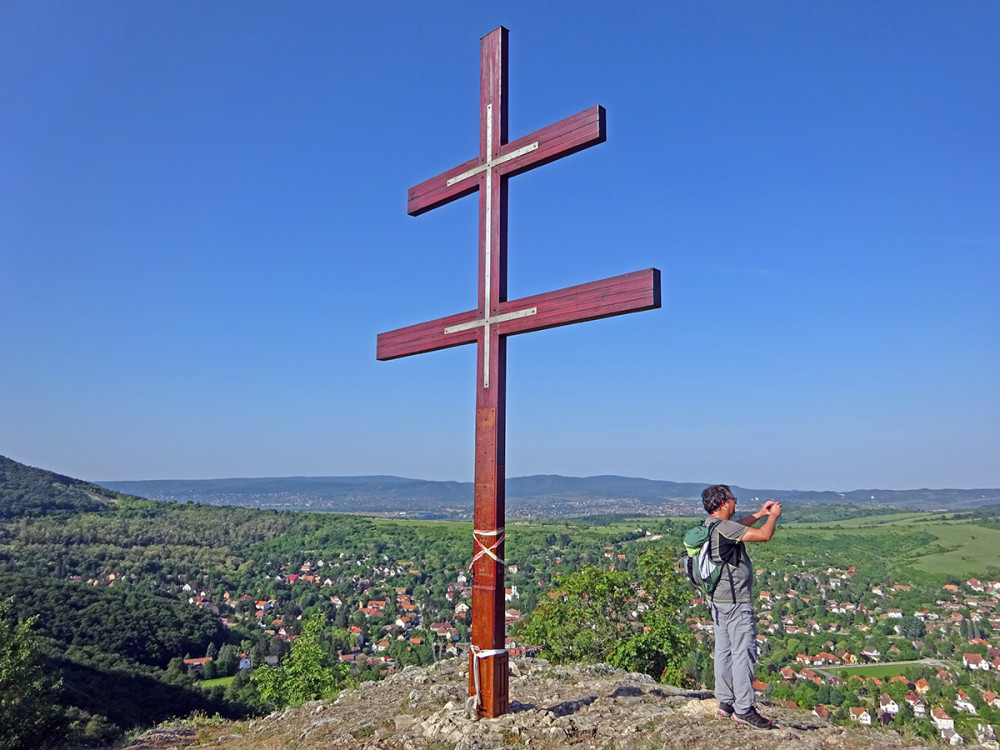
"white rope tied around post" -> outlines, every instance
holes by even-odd
[[[480,684],[479,660],[485,658],[499,655],[508,652],[506,648],[501,649],[483,650],[473,644],[470,648],[473,658],[473,662],[472,666],[475,690],[475,695],[467,699],[466,704],[467,709],[473,708],[473,701],[475,709],[482,707],[482,700]]]
[[[478,547],[470,564],[468,570],[472,571],[476,563],[484,557],[488,557],[503,566],[507,566],[505,561],[497,556],[495,551],[503,542],[505,538],[505,528],[502,527],[498,529],[487,531],[475,529],[473,533],[475,543]],[[473,657],[472,664],[475,694],[466,701],[466,710],[478,710],[482,705],[479,663],[481,659],[507,653],[507,648],[484,650],[472,644],[470,651]],[[494,537],[493,543],[488,546],[480,537]]]
[[[480,548],[475,553],[468,569],[470,572],[477,562],[486,555],[503,566],[506,565],[504,560],[500,558],[495,554],[495,550],[502,544],[505,538],[505,527],[490,531],[478,530],[473,530],[475,544]],[[495,541],[489,547],[480,537],[496,537]]]

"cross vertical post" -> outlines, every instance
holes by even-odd
[[[480,155],[408,190],[408,213],[415,216],[474,192],[479,194],[479,273],[477,309],[379,334],[376,358],[386,360],[475,342],[477,350],[473,556],[473,590],[469,690],[480,715],[493,718],[509,711],[508,654],[505,648],[504,594],[506,365],[506,338],[510,335],[660,307],[660,273],[654,268],[511,301],[507,301],[507,191],[509,178],[601,142],[606,138],[604,108],[593,107],[511,142],[507,142],[507,64],[508,30],[500,26],[481,39]]]
[[[479,376],[477,380],[474,487],[474,546],[470,670],[470,691],[485,716],[503,715],[509,710],[508,655],[505,649],[505,575],[504,564],[506,380],[506,337],[500,336],[499,326],[487,323],[480,328],[477,344]],[[506,301],[507,183],[494,163],[507,139],[507,30],[502,28],[481,39],[480,134],[480,157],[488,166],[483,175],[484,185],[479,188],[479,310],[486,321],[499,313],[499,303]]]

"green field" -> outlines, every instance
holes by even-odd
[[[827,544],[840,546],[861,544],[885,554],[896,553],[898,562],[925,573],[952,576],[962,579],[972,576],[982,578],[1000,567],[1000,531],[963,520],[952,520],[952,515],[927,512],[914,512],[872,516],[827,522],[779,524],[778,539],[785,540],[794,547],[811,544],[813,556]],[[936,539],[907,545],[908,531],[913,533],[915,542],[918,534],[931,535]],[[804,558],[809,554],[803,549]]]
[[[204,680],[199,684],[203,689],[207,689],[218,686],[227,687],[234,681],[235,677],[230,676],[216,679]]]
[[[1000,531],[957,520],[921,527],[938,537],[939,543],[944,550],[935,550],[927,554],[916,557],[913,566],[928,573],[952,575],[960,578],[984,575],[988,567],[996,567],[1000,558],[997,553],[1000,548]]]
[[[861,528],[881,526],[906,526],[911,524],[915,521],[930,520],[936,515],[924,512],[898,513],[875,515],[834,521],[799,523],[791,523],[785,524],[790,528],[810,528],[818,526],[835,526],[839,528]]]

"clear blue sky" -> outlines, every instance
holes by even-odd
[[[996,2],[603,2],[407,3],[143,1],[78,3],[8,0],[0,3],[0,455],[89,480],[376,474],[463,480],[472,478],[475,351],[468,346],[385,363],[375,361],[376,333],[476,307],[476,200],[467,198],[414,219],[405,214],[406,189],[474,156],[478,147],[479,38],[501,24],[510,29],[510,138],[518,137],[597,103],[608,109],[608,142],[510,181],[509,290],[513,298],[654,266],[663,272],[663,309],[516,337],[509,341],[507,475],[606,473],[764,488],[834,489],[1000,486],[1000,8]]]

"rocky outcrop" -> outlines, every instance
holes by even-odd
[[[477,719],[466,698],[467,668],[464,659],[453,659],[425,668],[410,667],[381,682],[364,683],[356,690],[346,691],[332,704],[314,702],[241,725],[229,725],[183,734],[180,725],[160,727],[127,746],[131,750],[208,747],[230,750],[316,749],[325,748],[404,750],[499,750],[510,748],[552,750],[570,745],[585,750],[663,748],[829,750],[848,748],[879,750],[927,746],[919,740],[905,739],[890,731],[838,727],[809,713],[764,704],[761,708],[779,727],[770,731],[753,730],[715,716],[716,703],[710,695],[657,684],[646,675],[621,672],[605,665],[553,666],[541,659],[512,660],[510,684],[511,713],[493,720]]]

